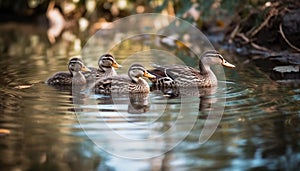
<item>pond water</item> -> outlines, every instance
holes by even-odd
[[[69,48],[70,53],[64,53],[70,46],[64,41],[60,41],[54,46],[49,47],[46,42],[45,35],[37,33],[20,38],[24,33],[7,31],[3,34],[12,34],[15,38],[8,44],[3,44],[0,65],[1,81],[0,116],[0,165],[2,170],[177,170],[295,170],[300,167],[300,88],[281,86],[270,80],[267,76],[251,63],[243,63],[243,59],[223,51],[224,57],[237,66],[235,70],[225,69],[226,80],[219,80],[219,85],[223,85],[214,90],[210,90],[199,98],[195,96],[167,97],[157,90],[145,96],[132,97],[126,96],[108,96],[91,94],[87,91],[76,92],[68,90],[59,90],[44,84],[44,80],[57,71],[66,70],[67,59],[76,49]],[[199,143],[199,138],[206,120],[211,116],[215,117],[213,108],[218,108],[218,104],[225,105],[224,111],[220,122],[210,138],[204,143]],[[121,64],[125,61],[126,51],[115,51],[115,56]],[[149,41],[133,45],[138,50],[149,50]],[[195,66],[198,60],[191,58],[185,61],[189,65]],[[97,62],[88,59],[84,62],[95,66]],[[38,37],[41,43],[32,45]],[[118,70],[118,73],[125,73],[125,70]],[[177,119],[182,117],[187,120]],[[141,160],[131,158],[143,158]],[[117,137],[115,133],[122,136]]]

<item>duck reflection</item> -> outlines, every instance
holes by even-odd
[[[92,97],[94,96],[96,101],[95,105],[98,105],[97,110],[101,112],[106,111],[112,112],[116,112],[132,114],[140,114],[148,112],[150,107],[149,98],[149,94],[147,93],[119,93],[103,94],[99,94],[95,93],[97,94],[90,94],[88,95],[90,98],[89,102],[89,103],[93,103],[90,101],[94,99],[90,97]]]
[[[200,99],[199,104],[199,111],[207,111],[212,109],[212,104],[217,102],[217,98],[213,96],[217,91],[217,87],[209,87],[205,88],[193,87],[162,87],[152,86],[151,89],[151,91],[156,91],[162,93],[165,97],[170,98],[180,98],[197,97]]]
[[[149,94],[147,93],[138,93],[134,94],[129,94],[129,101],[128,108],[127,112],[132,114],[136,114],[147,113],[145,112],[149,111],[150,106],[149,103]]]
[[[105,100],[116,107],[119,112],[125,112],[124,105],[127,105],[127,113],[134,114],[138,114],[145,113],[148,111],[149,111],[150,106],[149,99],[149,94],[147,93],[133,93],[123,94],[115,93],[110,95],[110,100],[108,101],[109,100]],[[104,101],[103,101],[98,104],[102,105]]]

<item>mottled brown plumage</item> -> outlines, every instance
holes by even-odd
[[[203,87],[211,87],[217,85],[217,78],[213,72],[210,68],[211,65],[222,65],[230,68],[234,68],[235,66],[229,63],[216,51],[206,51],[199,60],[199,70],[192,67],[181,65],[158,65],[154,64],[153,67],[156,69],[148,71],[152,74],[157,76],[157,79],[150,80],[156,85],[162,87],[171,87],[175,86],[182,87],[188,87],[192,86]]]
[[[105,94],[114,93],[148,93],[150,90],[148,83],[142,77],[152,78],[156,77],[147,72],[145,68],[141,65],[139,64],[132,64],[129,69],[128,71],[128,75],[120,75],[108,77],[99,80],[95,82],[95,83],[92,87],[94,88],[96,93],[101,93]]]
[[[91,71],[92,72],[88,72],[84,73],[85,76],[89,83],[90,82],[95,81],[101,78],[103,78],[111,76],[117,75],[117,74],[114,68],[118,68],[122,66],[118,64],[115,59],[111,54],[105,54],[99,57],[98,64],[99,68],[89,67],[88,67]]]
[[[83,63],[81,59],[75,57],[71,59],[70,58],[68,66],[69,72],[58,72],[56,73],[52,76],[47,79],[46,82],[48,85],[59,86],[71,86],[72,84],[75,85],[81,85],[86,84],[86,80],[83,74],[82,75],[82,71],[88,72],[90,71]]]

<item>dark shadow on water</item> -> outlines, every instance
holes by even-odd
[[[46,30],[34,26],[20,25],[14,26],[10,25],[1,28],[2,41],[0,67],[1,78],[0,83],[0,152],[0,165],[2,170],[150,170],[296,170],[300,167],[299,148],[300,141],[299,131],[300,91],[299,87],[278,86],[271,81],[258,69],[251,63],[244,64],[237,57],[235,63],[238,68],[234,71],[225,70],[227,89],[218,88],[225,94],[220,95],[209,89],[198,92],[182,91],[180,95],[172,90],[153,91],[146,96],[120,96],[115,97],[98,95],[90,96],[85,92],[85,88],[80,88],[72,93],[72,89],[63,87],[56,88],[45,85],[43,81],[57,71],[66,70],[67,60],[70,54],[74,54],[72,43],[64,40],[58,40],[57,44],[51,46],[46,35]],[[105,144],[120,150],[125,146],[129,149],[123,153],[151,154],[168,147],[182,135],[191,122],[182,122],[174,132],[160,141],[153,141],[150,145],[142,146],[112,139],[109,129],[103,126],[107,123],[113,128],[130,137],[140,139],[149,136],[155,136],[172,127],[175,120],[179,117],[181,105],[181,98],[185,98],[186,108],[193,108],[197,112],[184,113],[184,116],[192,116],[198,118],[196,123],[186,138],[173,149],[155,158],[140,160],[129,160],[112,155],[99,148],[90,138],[87,134]],[[208,116],[207,112],[222,98],[226,99],[224,112],[220,124],[210,139],[202,146],[198,142],[200,133]],[[144,42],[134,41],[137,50],[152,48]],[[116,56],[123,60],[129,51],[125,49],[116,51]],[[197,62],[194,58],[184,57],[185,61],[191,66]],[[127,124],[136,124],[130,128]],[[119,110],[122,115],[117,116]],[[114,105],[121,108],[116,109]]]

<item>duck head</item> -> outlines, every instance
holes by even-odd
[[[226,67],[233,68],[236,66],[232,64],[231,65],[228,61],[227,62],[224,58],[219,52],[213,50],[211,51],[207,51],[202,54],[201,61],[203,64],[204,65],[212,66],[213,65],[222,65]]]
[[[72,76],[76,73],[80,72],[81,71],[86,72],[90,72],[90,70],[84,65],[82,60],[80,58],[74,57],[75,58],[71,58],[69,61],[68,68]]]
[[[107,69],[113,68],[111,67],[117,68],[121,67],[121,65],[117,63],[114,57],[110,54],[105,54],[101,56],[98,61],[99,68],[105,71]]]
[[[138,64],[132,64],[129,69],[128,72],[129,77],[135,82],[137,83],[141,77],[151,78],[155,78],[155,76],[149,73],[142,65]]]

